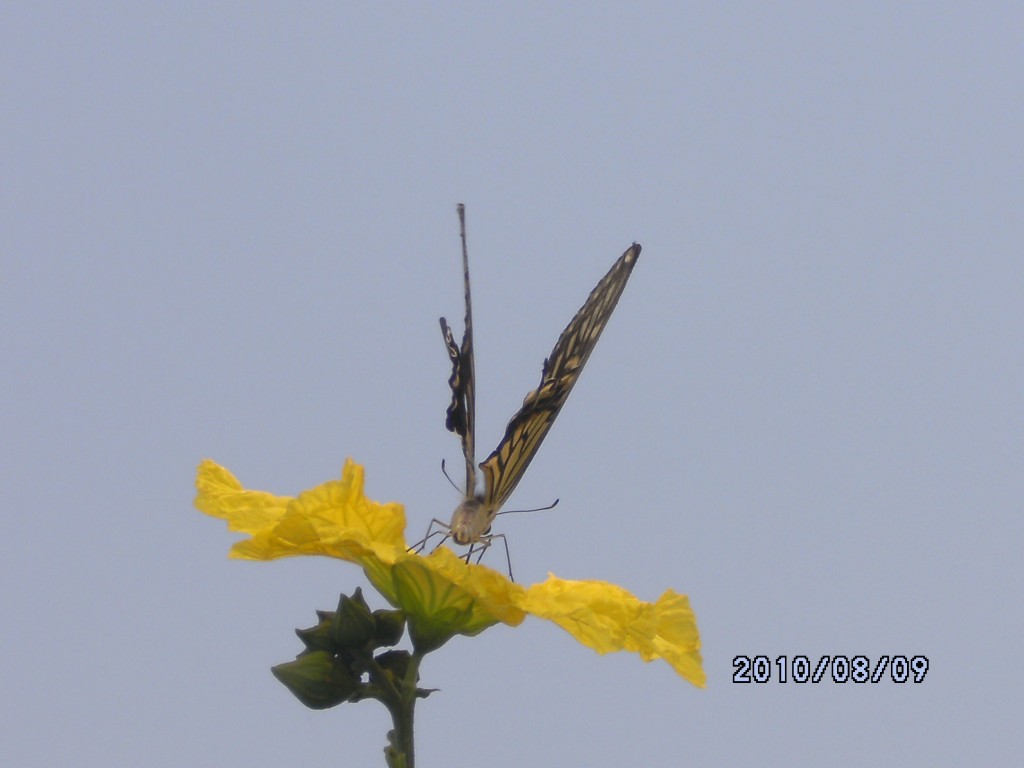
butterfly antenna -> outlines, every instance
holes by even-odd
[[[457,492],[462,492],[453,480],[451,479],[446,470],[446,464],[445,459],[442,458],[441,465],[442,472],[448,481]]]
[[[544,507],[521,510],[507,510],[499,511],[495,516],[505,514],[529,512],[534,512],[551,510],[557,506],[560,500],[556,498],[556,500],[549,505]]]

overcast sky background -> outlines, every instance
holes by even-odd
[[[510,506],[539,506],[561,497],[556,511],[504,518],[518,580],[606,578],[651,601],[669,587],[690,595],[700,626],[709,687],[698,691],[663,664],[624,654],[600,657],[539,619],[452,641],[424,663],[422,685],[442,690],[417,707],[419,765],[626,765],[995,764],[1022,747],[1019,726],[1024,463],[1024,11],[1018,3],[866,3],[519,4],[504,11],[483,4],[5,3],[0,11],[0,316],[3,536],[0,542],[0,752],[9,766],[380,765],[388,715],[373,701],[319,713],[302,708],[267,670],[300,650],[292,631],[366,581],[351,564],[310,557],[257,565],[226,559],[233,535],[192,508],[195,465],[207,456],[229,467],[246,486],[289,495],[337,476],[347,455],[365,465],[370,497],[406,504],[412,539],[459,501],[438,466],[459,461],[458,440],[443,429],[449,367],[436,318],[462,319],[456,202],[466,203],[476,319],[479,454],[486,456],[530,388],[558,334],[611,263],[636,239],[644,253],[588,367]],[[927,655],[931,668],[922,684],[733,684],[734,656]]]

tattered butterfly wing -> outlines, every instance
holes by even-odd
[[[452,331],[445,318],[439,318],[444,339],[453,370],[448,382],[452,393],[452,399],[446,413],[446,428],[460,437],[466,464],[466,477],[465,494],[468,499],[475,494],[476,476],[475,451],[475,366],[473,346],[471,298],[465,226],[464,206],[460,203],[457,207],[460,222],[464,274],[465,328],[461,347],[456,345]]]
[[[505,434],[495,451],[480,464],[485,480],[484,506],[495,511],[503,505],[521,479],[582,371],[623,291],[641,250],[641,245],[634,243],[615,263],[590,294],[584,304],[561,334],[550,355],[545,361],[540,385],[526,396],[523,406],[508,423]]]
[[[467,357],[455,342],[451,329],[444,318],[440,319],[442,331],[452,366],[452,372],[448,382],[452,392],[452,399],[446,412],[446,428],[460,437],[466,464],[466,488],[472,490],[475,483],[474,448],[474,390],[472,356]]]

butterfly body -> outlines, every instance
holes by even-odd
[[[453,513],[449,527],[451,538],[459,545],[466,546],[479,541],[489,533],[491,525],[497,513],[497,508],[486,504],[482,494],[463,499]]]
[[[465,329],[461,346],[457,344],[451,329],[444,317],[439,321],[453,369],[449,384],[453,398],[447,410],[446,427],[460,437],[466,464],[465,497],[455,510],[448,528],[449,536],[459,545],[488,544],[493,520],[518,484],[581,373],[622,292],[641,251],[641,246],[635,243],[623,253],[589,295],[586,301],[563,331],[543,366],[540,385],[525,396],[521,409],[508,422],[505,434],[495,450],[478,466],[475,461],[475,381],[471,301],[463,206],[459,204],[463,257],[465,304]],[[477,467],[483,474],[483,492],[477,493]]]

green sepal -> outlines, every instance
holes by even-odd
[[[408,620],[410,637],[414,648],[417,653],[424,655],[441,647],[449,640],[465,628],[473,614],[472,605],[461,607],[453,606],[439,611],[428,617],[418,617],[410,616]]]

